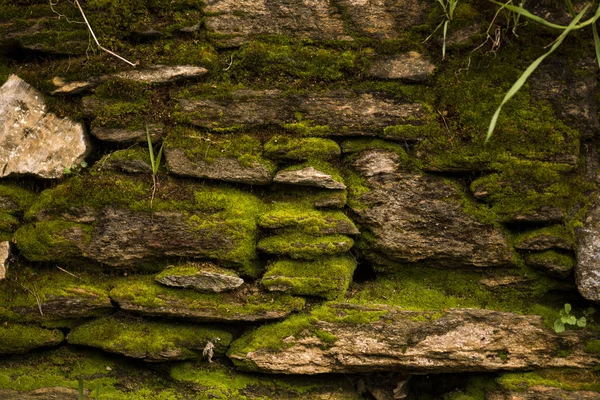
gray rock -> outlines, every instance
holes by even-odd
[[[543,270],[549,275],[563,279],[568,277],[573,269],[574,261],[572,257],[567,255],[548,250],[543,252],[534,252],[525,255],[526,264]]]
[[[277,183],[282,183],[301,186],[309,186],[330,189],[344,189],[347,187],[342,183],[337,181],[330,175],[320,171],[312,167],[306,167],[299,170],[287,171],[279,171],[274,178],[273,181]]]
[[[396,154],[391,152],[379,151],[375,152],[371,151],[361,153],[358,158],[354,161],[353,165],[356,170],[366,177],[372,177],[378,175],[392,174],[397,171],[400,165],[400,157]]]
[[[218,293],[232,290],[241,286],[244,282],[244,280],[231,271],[219,268],[212,264],[206,263],[198,266],[192,265],[187,265],[169,268],[163,271],[155,277],[156,281],[167,286],[189,288],[202,292]]]
[[[554,248],[566,250],[573,250],[573,244],[564,237],[554,235],[543,230],[540,230],[538,235],[534,232],[519,240],[514,244],[515,248],[522,250],[539,251],[546,250]]]
[[[276,350],[261,344],[262,328],[251,332],[234,342],[228,355],[239,369],[258,372],[289,374],[356,373],[399,370],[409,373],[441,373],[515,371],[544,367],[592,368],[600,364],[598,357],[584,351],[585,333],[571,332],[568,336],[556,334],[545,327],[541,317],[478,309],[452,309],[439,312],[427,311],[408,311],[400,308],[375,305],[334,304],[324,307],[328,320],[319,320],[317,313],[313,313],[314,320],[309,328],[300,323],[297,331],[286,329],[281,340],[284,345]],[[350,324],[345,321],[362,316],[364,322]],[[563,357],[555,357],[560,349],[569,349],[569,353]],[[276,334],[277,328],[271,326],[268,334]],[[324,342],[324,332],[332,339]]]
[[[7,241],[3,241],[5,242],[0,242],[0,280],[1,280],[5,279],[8,266],[8,260],[10,253],[10,243]]]
[[[60,94],[69,94],[69,95],[81,93],[94,87],[95,86],[92,82],[82,81],[74,81],[68,83],[61,86],[57,89],[52,92],[53,95]]]
[[[368,72],[370,76],[385,79],[400,79],[415,82],[424,82],[432,75],[435,68],[433,64],[419,53],[413,51],[377,60],[372,64]]]
[[[466,212],[462,204],[466,200],[457,187],[448,183],[444,178],[417,173],[395,172],[374,174],[381,171],[380,165],[394,165],[395,154],[382,150],[370,150],[357,159],[353,165],[366,179],[371,191],[363,194],[351,203],[362,231],[370,231],[369,236],[361,238],[370,248],[366,255],[371,261],[381,265],[393,266],[397,263],[421,263],[443,267],[490,267],[512,265],[510,247],[506,238],[501,230],[491,225],[480,222]]]
[[[144,69],[136,69],[122,72],[111,75],[111,77],[115,77],[127,80],[155,84],[174,82],[186,79],[196,78],[205,75],[208,71],[206,68],[188,65],[173,66],[155,65]]]
[[[600,393],[592,391],[578,390],[567,390],[549,386],[537,385],[521,390],[511,390],[493,391],[486,394],[486,400],[600,400]]]
[[[111,142],[130,142],[147,143],[147,136],[146,129],[134,129],[134,130],[123,128],[106,128],[93,126],[91,129],[91,134],[101,140]],[[164,126],[161,124],[148,124],[148,131],[150,134],[152,141],[164,135]]]
[[[593,301],[600,301],[600,261],[600,222],[600,204],[595,204],[589,212],[584,222],[583,227],[579,230],[577,239],[578,243],[576,253],[575,276],[579,292],[585,299]]]
[[[66,118],[62,119],[51,113],[47,113],[42,94],[15,75],[11,75],[6,82],[0,89],[0,177],[16,174],[34,174],[44,178],[62,178],[64,168],[71,168],[81,163],[88,151],[88,145],[83,126]]]
[[[273,179],[273,174],[270,167],[257,162],[252,162],[249,166],[241,165],[239,161],[235,158],[225,157],[216,158],[211,162],[187,157],[184,150],[180,149],[171,149],[167,148],[165,151],[165,159],[168,169],[174,174],[184,176],[211,179],[223,181],[259,185],[266,185],[271,183]]]

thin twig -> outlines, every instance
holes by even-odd
[[[43,313],[40,299],[37,293],[37,290],[34,285],[34,291],[24,286],[23,284],[19,283],[19,285],[33,295],[37,303],[40,314],[43,318]]]
[[[230,69],[233,63],[233,54],[232,52],[230,62],[228,67],[223,70],[224,71],[226,71]]]
[[[107,49],[100,44],[88,21],[86,16],[78,0],[74,0],[78,8],[84,19],[85,23],[87,26],[89,31],[98,47],[102,50],[125,62],[134,67],[136,67],[138,63],[133,63],[124,58],[108,49]]]
[[[68,274],[76,278],[81,280],[82,279],[78,276],[58,266],[57,265],[57,269],[59,269],[59,270]]]

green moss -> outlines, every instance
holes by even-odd
[[[341,208],[346,204],[347,198],[347,190],[333,190],[308,187],[295,188],[288,185],[274,185],[269,187],[270,191],[265,194],[264,200],[266,204],[273,203],[289,203],[300,207],[309,208],[313,207],[318,208]]]
[[[338,144],[330,139],[318,138],[299,138],[283,135],[275,135],[266,143],[264,148],[265,156],[277,160],[293,160],[300,161],[314,158],[329,159],[334,158],[339,156],[341,152]]]
[[[500,376],[496,381],[501,387],[506,389],[520,392],[534,386],[542,386],[558,388],[569,391],[581,390],[600,391],[600,376],[595,372],[589,370],[573,369],[549,369],[545,370],[539,370],[534,372],[514,373],[507,373]]]
[[[487,400],[487,394],[498,387],[493,378],[489,377],[485,377],[475,377],[470,379],[464,389],[448,393],[442,398],[445,400]]]
[[[276,229],[289,228],[295,232],[317,235],[340,233],[350,234],[358,232],[352,221],[342,212],[337,210],[317,210],[306,207],[302,204],[277,202],[270,206],[270,210],[260,216],[258,223],[260,227],[271,229]]]
[[[361,210],[365,209],[368,207],[361,202],[361,197],[367,193],[369,193],[371,190],[368,185],[367,180],[360,174],[354,170],[350,168],[346,168],[344,171],[344,181],[347,187],[348,195],[348,204],[352,209]]]
[[[3,355],[25,353],[36,348],[50,346],[55,346],[59,344],[64,340],[64,336],[61,331],[44,329],[37,326],[10,324],[0,325],[0,337],[2,337],[0,344],[0,354]]]
[[[536,266],[552,266],[561,270],[562,271],[569,271],[573,269],[575,262],[574,258],[572,256],[556,252],[556,251],[549,250],[543,252],[535,253],[531,253],[526,256],[526,262],[531,265]]]
[[[284,260],[278,260],[269,265],[261,281],[262,285],[272,290],[279,290],[298,295],[317,296],[332,299],[343,296],[352,280],[352,276],[356,266],[356,261],[351,255],[337,257],[327,257],[314,261]]]
[[[106,317],[78,326],[71,331],[68,338],[69,343],[97,347],[110,352],[123,354],[130,357],[154,360],[183,359],[201,359],[201,352],[210,340],[215,346],[215,354],[222,355],[232,340],[232,336],[229,331],[195,324],[145,320],[141,321],[129,318]]]
[[[408,161],[408,156],[403,146],[399,144],[379,139],[365,138],[360,138],[358,139],[354,139],[344,140],[341,144],[341,149],[343,153],[359,153],[368,150],[388,150],[398,155],[403,163]]]
[[[346,252],[353,246],[354,242],[351,238],[341,235],[333,235],[314,237],[314,236],[298,233],[288,233],[261,239],[258,243],[257,248],[262,251],[271,254],[287,255],[293,258],[312,259],[316,259],[325,255],[332,255]]]
[[[443,128],[437,121],[432,121],[423,125],[402,124],[402,125],[389,126],[384,129],[383,137],[390,140],[412,142],[416,142],[431,138],[436,138],[444,133]]]
[[[303,299],[286,295],[276,295],[259,292],[254,294],[250,294],[241,298],[235,293],[227,293],[209,294],[186,290],[165,287],[156,283],[151,276],[132,276],[118,282],[115,288],[111,290],[110,297],[118,303],[125,300],[138,307],[146,309],[150,314],[155,309],[158,314],[162,308],[170,307],[177,311],[178,309],[205,312],[213,316],[202,319],[215,320],[244,320],[247,315],[256,314],[260,320],[260,316],[272,312],[288,313],[302,309],[304,305]]]
[[[330,126],[326,125],[321,125],[315,124],[315,121],[302,119],[297,122],[293,123],[284,124],[283,127],[285,130],[303,137],[315,136],[316,137],[326,137],[332,135],[333,130]]]
[[[81,247],[89,244],[93,228],[89,225],[57,220],[55,221],[41,221],[34,224],[29,224],[21,227],[14,234],[16,245],[22,255],[31,261],[46,261],[72,263],[81,259],[82,255]]]
[[[15,184],[7,184],[0,184],[0,211],[10,213],[10,214],[21,213],[28,209],[35,200],[37,196],[36,194],[26,189]]]
[[[159,280],[165,277],[172,276],[183,277],[190,276],[194,276],[202,272],[212,272],[224,275],[237,276],[235,272],[227,269],[221,268],[214,264],[209,262],[190,262],[182,265],[170,266],[155,276],[155,280]]]
[[[572,231],[568,229],[563,225],[555,225],[553,226],[545,227],[525,232],[518,235],[511,239],[514,246],[519,247],[519,245],[523,243],[539,237],[551,237],[561,239],[567,244],[573,247],[575,246],[575,239]]]
[[[3,231],[10,232],[14,231],[19,224],[19,220],[14,216],[10,214],[2,212],[0,212],[0,231]]]
[[[589,353],[599,355],[600,357],[600,340],[591,340],[586,343],[585,342],[585,346],[584,350]]]

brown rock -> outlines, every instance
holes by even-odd
[[[234,290],[243,284],[244,280],[231,271],[219,268],[212,264],[204,263],[200,265],[194,265],[174,266],[166,269],[156,276],[155,280],[160,283],[167,286],[186,288],[190,288],[202,292],[217,293]]]
[[[273,180],[276,183],[282,183],[301,186],[309,186],[327,189],[346,189],[346,186],[342,183],[337,181],[330,175],[320,171],[312,167],[306,167],[299,170],[293,170],[281,171],[277,173]]]
[[[590,210],[584,222],[583,227],[579,229],[577,236],[577,248],[576,253],[575,276],[579,292],[585,299],[593,301],[600,301],[600,264],[597,262],[600,257],[600,204],[596,203]],[[598,196],[596,193],[595,197],[597,200]]]
[[[395,161],[394,153],[378,150],[371,150],[356,160],[354,166],[366,178],[371,191],[355,199],[353,209],[364,231],[370,231],[368,242],[371,251],[366,254],[368,258],[381,265],[394,265],[394,263],[418,262],[441,267],[487,267],[511,265],[511,252],[507,240],[501,230],[480,222],[466,212],[461,203],[465,201],[458,188],[448,183],[442,177],[402,172],[381,174],[380,165],[393,165]]]
[[[60,399],[75,399],[78,395],[78,389],[59,387],[45,387],[29,391],[23,392],[23,391],[0,389],[0,400],[37,400]]]
[[[64,168],[71,168],[81,163],[88,151],[88,146],[83,126],[66,118],[62,119],[51,113],[47,113],[42,94],[15,75],[11,75],[6,82],[0,89],[0,144],[0,177],[16,174],[34,174],[44,178],[57,178],[62,177]]]
[[[0,242],[0,280],[1,280],[5,279],[8,266],[8,260],[10,253],[10,243],[7,241],[3,241],[5,242]]]
[[[241,183],[259,185],[266,185],[271,183],[273,179],[273,175],[269,164],[265,165],[257,162],[254,162],[247,166],[239,163],[238,159],[226,157],[215,158],[212,162],[186,157],[184,149],[171,149],[167,148],[165,151],[165,158],[168,168],[172,173],[183,176],[211,179],[229,182]]]
[[[147,136],[146,129],[135,129],[133,130],[125,128],[108,128],[96,126],[91,127],[91,134],[101,140],[111,142],[132,142],[147,143]],[[148,131],[150,134],[152,141],[164,135],[164,126],[161,124],[148,124]],[[88,102],[88,106],[92,103]],[[99,102],[97,106],[101,106]],[[91,108],[89,112],[93,112]]]
[[[383,79],[399,79],[416,82],[425,82],[433,72],[435,67],[431,62],[423,57],[420,53],[414,52],[410,52],[377,60],[372,64],[368,72],[370,76]]]
[[[306,329],[303,324],[299,332],[290,332],[290,336],[284,339],[284,346],[277,350],[260,346],[261,328],[242,338],[240,343],[233,343],[228,355],[239,369],[271,373],[294,374],[348,373],[400,370],[410,373],[488,372],[507,370],[525,370],[541,367],[559,367],[592,368],[600,363],[597,357],[583,351],[583,341],[575,334],[559,336],[544,327],[541,317],[475,309],[453,309],[442,312],[408,311],[393,307],[340,304],[330,306],[328,321],[319,320]],[[361,315],[371,322],[347,323],[353,315]],[[567,348],[572,351],[566,357],[555,357],[558,351]],[[333,339],[326,344],[322,340],[324,332]],[[341,319],[335,322],[336,315]]]
[[[600,393],[596,392],[581,390],[572,391],[553,387],[541,386],[534,386],[521,391],[496,391],[486,394],[486,399],[493,400],[600,400]]]
[[[135,69],[114,74],[110,76],[132,81],[156,84],[174,82],[186,79],[195,78],[205,75],[208,71],[206,68],[196,66],[184,65],[174,66],[154,65],[144,69]]]

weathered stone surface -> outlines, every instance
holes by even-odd
[[[433,73],[435,66],[421,54],[417,52],[409,52],[376,60],[371,66],[368,73],[372,77],[384,79],[399,79],[416,82],[425,82]]]
[[[25,392],[16,390],[0,389],[0,400],[36,400],[59,399],[75,399],[78,395],[78,390],[73,388],[57,387],[45,387]]]
[[[80,81],[74,81],[62,85],[57,89],[52,92],[53,95],[60,94],[69,94],[69,95],[81,93],[94,87],[95,86],[92,82]]]
[[[125,128],[108,128],[97,126],[93,126],[91,129],[91,134],[101,140],[111,142],[147,142],[147,134],[145,129],[135,129],[133,130]],[[164,126],[161,124],[148,124],[147,126],[152,140],[163,136],[164,132]],[[94,110],[90,110],[91,113]]]
[[[332,40],[353,40],[344,32],[342,14],[327,0],[293,0],[277,1],[269,0],[265,1],[247,0],[242,1],[220,0],[209,0],[205,9],[207,27],[215,33],[215,40],[219,43],[226,46],[237,46],[259,35],[272,34],[280,34],[305,39]]]
[[[155,65],[144,69],[135,69],[114,74],[112,76],[123,79],[137,82],[152,83],[152,84],[174,82],[185,79],[196,78],[206,74],[208,70],[202,67],[187,65],[171,66],[159,65]]]
[[[509,287],[518,288],[522,288],[532,284],[531,283],[535,280],[528,278],[524,278],[518,275],[511,275],[509,276],[493,277],[481,279],[479,282],[482,285],[491,290],[500,290]]]
[[[297,259],[307,259],[312,260],[320,258],[321,256],[341,254],[349,250],[354,244],[354,240],[344,235],[335,235],[317,236],[309,234],[295,233],[287,233],[260,239],[257,245],[257,249],[269,254],[285,255]]]
[[[166,269],[156,276],[155,280],[163,285],[175,287],[190,288],[202,292],[217,293],[234,290],[242,285],[245,281],[232,271],[220,268],[213,264],[209,263],[203,263],[201,264],[192,264],[180,266],[173,266]]]
[[[512,391],[493,391],[486,394],[486,400],[600,400],[600,393],[591,391],[579,390],[574,391],[540,385],[528,388],[524,390]]]
[[[258,222],[259,226],[265,228],[275,230],[291,228],[296,232],[325,235],[334,234],[355,235],[360,233],[350,218],[340,211],[328,210],[317,210],[310,208],[303,208],[291,203],[277,203],[272,206],[270,210],[261,215]]]
[[[47,113],[46,107],[41,94],[21,79],[15,75],[11,75],[6,82],[0,89],[0,160],[0,177],[16,174],[35,174],[44,178],[58,178],[63,176],[63,170],[77,165],[83,161],[88,151],[88,146],[83,126],[66,118],[62,119],[51,113]]]
[[[575,271],[575,276],[579,292],[585,298],[592,301],[600,301],[600,264],[598,261],[600,257],[600,204],[596,203],[590,210],[584,222],[583,227],[578,230]]]
[[[307,167],[297,170],[289,170],[279,171],[275,176],[273,180],[276,183],[282,183],[301,186],[309,186],[327,189],[331,189],[335,190],[346,189],[346,187],[343,183],[336,180],[330,175],[311,167]]]
[[[179,99],[178,116],[180,120],[205,128],[235,128],[259,126],[269,124],[283,125],[290,130],[316,129],[331,136],[367,136],[382,135],[385,127],[393,125],[411,124],[418,125],[426,122],[427,112],[423,106],[417,103],[402,103],[395,99],[382,97],[367,93],[357,94],[347,91],[339,91],[314,94],[283,95],[280,90],[239,90],[231,93],[231,98],[226,100],[210,99]]]
[[[352,207],[364,231],[370,231],[370,235],[363,238],[370,248],[365,255],[374,262],[381,265],[387,265],[396,263],[417,262],[444,267],[491,267],[511,264],[511,253],[506,239],[501,230],[480,222],[466,212],[462,205],[464,200],[458,188],[448,183],[440,177],[406,172],[386,173],[393,169],[380,169],[379,165],[394,165],[397,157],[392,153],[379,150],[372,150],[356,160],[355,167],[366,179],[371,190],[355,199],[360,203]]]
[[[26,353],[31,350],[42,347],[58,346],[64,339],[64,334],[58,329],[51,330],[32,325],[22,325],[9,323],[5,323],[0,326],[0,336],[2,340],[0,343],[0,356]]]
[[[211,294],[165,287],[154,282],[152,277],[143,277],[135,278],[131,277],[119,283],[110,293],[111,298],[117,303],[121,309],[145,315],[184,319],[201,322],[211,321],[222,322],[254,322],[286,318],[293,312],[301,310],[304,305],[304,299],[283,295],[276,295],[263,292],[254,287],[244,285],[235,291]]]
[[[254,331],[233,344],[228,354],[239,369],[272,373],[295,374],[348,373],[399,370],[416,373],[482,372],[509,370],[524,370],[540,367],[565,367],[588,368],[598,365],[600,361],[596,356],[584,352],[582,340],[575,334],[559,336],[543,326],[542,317],[476,309],[453,309],[438,313],[422,311],[408,311],[392,307],[347,305],[332,305],[326,320],[318,320],[308,326],[300,324],[298,332],[286,331],[290,336],[282,339],[282,348],[277,350],[259,345],[262,329]],[[364,322],[353,323],[344,322],[346,315],[349,320],[353,316],[362,315]],[[555,357],[558,351],[567,348],[572,351],[565,357]],[[331,338],[326,345],[323,337]],[[269,327],[271,335],[276,327]]]
[[[8,260],[10,253],[10,243],[7,241],[3,241],[5,242],[0,242],[0,280],[5,279],[8,266]]]
[[[67,337],[68,343],[97,347],[109,352],[122,354],[128,357],[143,359],[147,361],[162,361],[196,359],[201,359],[203,350],[208,342],[212,343],[215,356],[223,355],[232,339],[232,334],[227,330],[193,324],[146,320],[140,321],[129,318],[108,317],[97,319],[74,328]]]
[[[541,229],[541,230],[528,233],[520,236],[515,242],[514,247],[521,250],[538,251],[548,250],[553,248],[567,250],[573,250],[573,243],[563,235],[559,235],[545,229]]]
[[[265,185],[271,183],[273,179],[273,174],[270,168],[262,163],[254,162],[247,166],[240,163],[238,159],[226,157],[217,158],[210,162],[198,159],[191,159],[185,155],[184,149],[171,149],[167,148],[165,151],[165,159],[168,167],[171,172],[178,175],[201,178],[219,180],[229,182],[241,183],[259,185]]]
[[[353,167],[365,177],[372,177],[378,175],[392,174],[399,170],[400,163],[400,158],[397,154],[390,152],[385,152],[385,154],[379,151],[367,151],[360,154],[353,164]]]
[[[573,269],[575,263],[573,257],[550,250],[538,253],[530,253],[525,256],[526,264],[543,270],[549,275],[564,279],[568,277]]]

